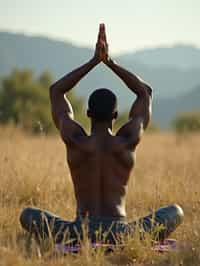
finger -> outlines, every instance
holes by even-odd
[[[101,39],[100,33],[99,35],[98,33],[97,43],[99,43]]]
[[[102,24],[99,24],[99,29],[97,41],[98,43],[101,39],[102,31]]]
[[[103,23],[102,22],[99,26],[100,31],[104,31],[105,29],[105,24]]]
[[[106,33],[104,30],[104,33],[103,38],[105,43],[107,44],[107,40]]]
[[[97,41],[97,43],[100,42],[101,39],[101,35],[99,30]]]
[[[103,40],[105,30],[105,26],[102,22],[99,27],[99,30],[100,38]]]
[[[104,40],[107,45],[107,39],[106,32],[106,28],[104,26]]]
[[[99,27],[99,34],[102,34],[104,32],[105,26],[104,24],[100,24]]]
[[[104,42],[107,43],[106,31],[105,24],[102,24],[101,28],[102,27],[101,31],[102,33],[102,37]]]
[[[102,48],[100,47],[104,46],[104,42],[100,39],[101,40],[96,43],[96,48]]]

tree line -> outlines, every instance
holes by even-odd
[[[26,69],[21,70],[15,69],[8,76],[1,78],[0,83],[0,124],[7,124],[11,123],[20,127],[29,132],[37,134],[40,133],[51,134],[56,131],[51,115],[51,112],[49,96],[49,88],[52,83],[52,76],[48,71],[44,71],[39,77],[35,77],[33,71]],[[191,131],[193,132],[200,131],[200,111],[181,114],[174,119],[172,123],[172,128],[179,133]],[[71,101],[75,114],[75,119],[88,129],[89,127],[89,120],[86,116],[85,106],[85,102],[83,98],[76,95],[75,91],[71,91],[68,95],[69,100]],[[119,128],[128,118],[128,113],[125,112],[120,114],[116,122],[116,128]],[[151,124],[149,131],[158,131],[158,126]]]
[[[4,77],[0,80],[0,124],[13,124],[29,132],[36,134],[40,133],[51,134],[57,131],[52,119],[49,95],[49,88],[53,81],[51,74],[47,71],[44,71],[39,77],[35,77],[33,71],[26,69],[20,70],[15,68],[8,76]],[[67,96],[72,104],[76,120],[82,124],[87,130],[89,127],[89,120],[86,115],[85,102],[83,98],[76,95],[75,91],[70,91]],[[127,118],[127,113],[122,113],[118,118],[116,126],[120,127]]]

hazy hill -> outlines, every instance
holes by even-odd
[[[200,84],[200,49],[190,46],[176,46],[171,48],[158,48],[122,55],[115,59],[120,62],[129,69],[139,74],[152,85],[154,92],[154,98],[173,98],[186,93]],[[16,34],[5,32],[0,32],[0,77],[8,74],[14,67],[21,68],[29,68],[38,74],[47,69],[52,73],[55,79],[59,78],[87,60],[93,55],[93,49],[85,48],[76,46],[69,42],[58,41],[44,37],[32,37],[21,34]],[[134,97],[116,76],[112,73],[105,66],[100,65],[79,84],[76,89],[78,94],[87,98],[93,89],[99,87],[108,87],[115,91],[119,97],[120,110],[127,110],[133,101]],[[155,113],[156,121],[161,121],[162,125],[166,126],[173,112],[171,111],[174,108],[167,108],[171,110],[164,110],[164,106],[170,101],[166,100],[161,100],[156,104]],[[172,104],[176,103],[176,99],[170,100]],[[164,112],[163,119],[160,118]]]
[[[13,67],[17,67],[22,68],[27,67],[34,70],[38,74],[45,69],[49,69],[56,78],[61,75],[79,63],[89,58],[91,54],[91,50],[87,48],[83,48],[77,47],[68,42],[57,41],[43,37],[32,37],[21,34],[16,34],[4,32],[0,32],[0,75],[4,75],[9,73]]]
[[[199,68],[200,66],[200,49],[196,47],[189,45],[173,45],[175,46],[167,47],[155,48],[147,49],[135,52],[136,53],[128,53],[124,55],[123,54],[123,58],[128,60],[132,62],[137,61],[148,65],[157,67],[160,66],[173,66],[177,68]]]
[[[191,111],[196,110],[200,110],[200,85],[191,90],[187,93],[179,97],[177,97],[173,99],[157,99],[154,103],[153,113],[153,117],[154,121],[158,123],[161,127],[165,128],[169,126],[174,118],[179,114],[183,112]]]

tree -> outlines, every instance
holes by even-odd
[[[194,112],[189,112],[178,115],[173,121],[172,124],[172,126],[177,133],[197,132],[200,132],[200,111],[192,111]]]
[[[15,69],[10,75],[6,77],[1,80],[0,101],[0,122],[5,124],[11,122],[25,129],[34,133],[44,132],[49,133],[55,131],[55,127],[52,120],[51,113],[49,97],[49,87],[52,83],[52,79],[50,73],[46,71],[41,74],[38,78],[34,78],[32,71],[28,70],[19,70]],[[73,105],[78,118],[79,120],[82,117],[83,99],[75,96],[74,92],[70,92],[70,96],[69,97]]]

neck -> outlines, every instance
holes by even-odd
[[[99,122],[92,120],[91,123],[91,134],[94,135],[101,135],[112,134],[112,121],[104,122]]]

